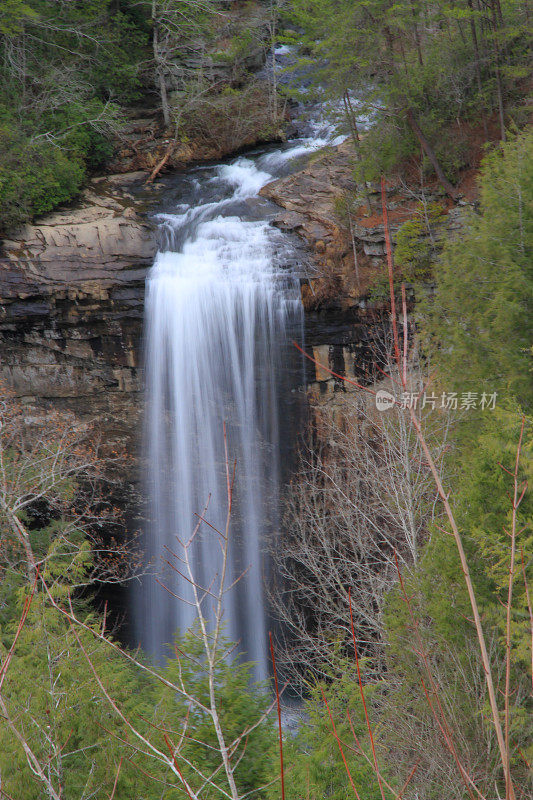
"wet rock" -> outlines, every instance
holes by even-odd
[[[261,190],[262,195],[269,198],[283,208],[274,221],[275,225],[285,230],[292,230],[304,239],[314,257],[316,277],[302,291],[303,302],[307,310],[315,310],[326,307],[349,307],[362,292],[354,265],[353,249],[348,228],[348,218],[344,218],[340,203],[347,192],[354,192],[356,188],[353,176],[354,156],[350,144],[346,142],[337,147],[329,148],[320,155],[314,156],[306,166],[289,176],[270,183]],[[361,250],[361,256],[365,256],[364,245],[360,241],[356,247]]]

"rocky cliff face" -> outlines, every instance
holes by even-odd
[[[369,303],[368,296],[373,286],[386,272],[386,253],[385,234],[382,217],[380,185],[366,184],[372,207],[372,214],[365,205],[353,205],[348,214],[346,193],[356,194],[354,175],[355,156],[349,139],[340,146],[328,148],[322,153],[314,156],[308,165],[293,174],[265,186],[260,193],[283,208],[273,223],[281,228],[297,233],[307,244],[313,259],[308,281],[302,286],[302,298],[307,312],[336,309],[352,315],[356,309],[378,311],[379,303]],[[407,187],[396,178],[387,181],[387,204],[391,237],[393,242],[401,225],[410,219],[419,205],[420,187]],[[469,203],[460,199],[457,207],[443,201],[441,194],[436,187],[425,185],[423,194],[426,204],[439,203],[447,212],[446,229],[452,232],[461,228],[462,206]]]
[[[25,227],[3,245],[0,255],[0,382],[11,389],[24,405],[29,420],[45,415],[48,409],[65,411],[81,422],[95,422],[105,445],[134,457],[126,458],[109,488],[115,505],[123,508],[128,536],[141,529],[144,506],[138,463],[142,424],[141,350],[145,277],[156,250],[155,231],[135,208],[139,203],[131,193],[146,176],[143,172],[94,181],[77,207],[47,216],[37,224]],[[128,640],[127,591],[109,585],[102,594],[120,620],[122,635]]]
[[[119,173],[135,170],[152,171],[164,159],[165,169],[182,168],[194,161],[219,160],[237,151],[264,141],[284,139],[283,111],[274,121],[272,117],[273,103],[269,69],[267,64],[272,34],[272,18],[268,5],[256,0],[223,4],[218,16],[216,35],[203,41],[200,37],[181,53],[179,59],[165,58],[163,69],[163,78],[169,100],[175,111],[175,125],[165,128],[159,109],[149,107],[155,102],[155,96],[148,96],[142,107],[128,109],[128,116],[117,137],[115,151],[109,170]]]
[[[13,239],[4,242],[0,258],[0,339],[2,351],[0,377],[25,403],[71,409],[82,417],[97,417],[125,435],[130,436],[139,417],[140,404],[136,396],[140,389],[139,375],[145,274],[153,259],[156,248],[154,230],[135,210],[133,196],[129,191],[141,175],[120,176],[120,184],[112,178],[93,182],[77,208],[48,215],[38,224],[24,227]]]
[[[130,173],[94,180],[76,208],[57,212],[22,230],[4,245],[0,257],[0,340],[2,348],[0,379],[28,404],[72,409],[80,417],[99,417],[107,435],[118,437],[131,447],[138,434],[141,412],[141,347],[145,276],[156,251],[155,232],[143,215],[139,189],[147,173]],[[362,375],[371,357],[375,324],[382,316],[362,301],[354,267],[353,246],[335,204],[344,191],[352,187],[351,156],[348,145],[320,156],[297,173],[268,185],[262,192],[283,208],[274,223],[302,236],[315,261],[301,290],[307,310],[307,340],[319,360],[339,372]],[[367,241],[376,249],[384,246],[383,229],[379,225],[358,240],[361,262]],[[340,388],[330,376],[315,374],[309,378],[323,392]]]
[[[273,222],[281,228],[298,234],[307,245],[310,255],[309,278],[302,284],[302,298],[306,312],[306,345],[316,361],[333,371],[361,382],[373,382],[380,377],[373,366],[381,360],[390,325],[388,302],[370,299],[370,289],[387,275],[385,234],[382,217],[380,186],[368,184],[367,188],[372,206],[372,213],[363,205],[346,209],[346,193],[355,193],[354,168],[356,157],[348,140],[313,157],[304,168],[263,188],[261,194],[277,203],[282,209]],[[409,187],[396,180],[388,180],[386,188],[390,230],[393,243],[400,226],[410,219],[418,205],[417,187]],[[319,366],[309,363],[308,382],[312,399],[318,405],[325,403],[341,409],[351,392],[348,386]],[[457,206],[448,203],[444,226],[449,233],[457,233],[462,227],[463,206],[469,202],[460,199]],[[424,186],[426,203],[443,202],[437,187]],[[413,288],[407,285],[408,306],[413,298]]]
[[[144,197],[138,193],[147,173],[138,172],[95,179],[77,207],[50,215],[37,224],[23,228],[11,241],[6,241],[0,254],[0,340],[2,347],[0,378],[28,403],[52,403],[71,408],[81,415],[99,414],[109,418],[109,423],[123,428],[125,439],[131,436],[133,420],[140,420],[139,379],[145,277],[156,250],[155,232],[142,214]],[[315,352],[315,357],[335,371],[363,378],[375,356],[376,343],[387,320],[386,308],[368,301],[368,288],[384,270],[385,239],[377,187],[371,187],[375,214],[369,215],[363,207],[348,214],[342,204],[346,192],[354,189],[353,154],[348,142],[314,156],[304,168],[263,188],[262,194],[281,206],[274,224],[302,237],[310,254],[309,278],[302,283],[302,298],[307,312],[307,343]],[[388,200],[393,238],[399,225],[408,218],[412,203],[399,186],[389,186]],[[318,369],[309,377],[322,393],[342,389],[338,381]],[[451,225],[455,224],[454,210],[449,215]]]
[[[302,291],[303,302],[308,311],[335,308],[346,310],[366,306],[364,298],[383,265],[385,254],[385,235],[380,213],[368,215],[363,208],[352,209],[349,215],[345,205],[345,194],[356,190],[353,174],[354,156],[351,144],[347,141],[337,147],[330,148],[314,158],[308,166],[285,178],[267,185],[261,193],[285,209],[274,221],[280,228],[293,231],[303,238],[311,250],[315,268]],[[380,203],[378,187],[369,187],[376,211]],[[393,237],[400,223],[392,220],[391,230]],[[394,186],[389,194],[396,192]]]

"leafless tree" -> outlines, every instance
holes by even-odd
[[[89,422],[81,423],[72,415],[44,411],[23,406],[5,389],[0,403],[0,570],[14,569],[32,582],[37,571],[45,575],[51,562],[60,560],[65,570],[80,557],[80,548],[92,547],[91,563],[81,583],[88,584],[96,580],[116,582],[124,580],[135,572],[135,558],[127,542],[118,543],[116,537],[123,524],[122,514],[112,501],[112,486],[119,480],[118,475],[127,458],[124,453],[102,445],[94,425]],[[31,533],[32,521],[40,517],[55,522],[45,549],[36,550]]]
[[[284,631],[284,645],[279,657],[287,671],[307,678],[311,674],[331,674],[337,644],[343,653],[351,648],[349,589],[359,647],[363,653],[373,656],[376,670],[382,666],[383,627],[382,612],[386,593],[394,582],[396,574],[395,552],[406,571],[415,565],[435,511],[435,491],[415,434],[404,413],[393,407],[386,414],[377,412],[373,398],[358,393],[350,395],[342,414],[325,408],[316,409],[317,447],[309,446],[301,455],[299,473],[289,488],[282,534],[273,551],[279,577],[273,600]],[[445,447],[449,415],[426,413],[422,422],[436,459],[439,463]],[[412,379],[412,392],[418,391],[420,380]],[[384,380],[383,387],[393,391],[392,385]]]
[[[50,125],[50,118],[55,112],[68,109],[70,105],[88,102],[94,95],[94,88],[90,84],[88,70],[97,64],[102,53],[106,52],[109,43],[100,25],[101,19],[97,17],[75,25],[65,20],[60,8],[62,0],[52,0],[47,4],[42,4],[38,12],[29,7],[22,9],[19,23],[0,37],[0,62],[2,66],[5,92],[11,96],[10,103],[23,125],[30,116],[34,127],[37,119],[45,126]],[[119,126],[119,109],[109,99],[95,115],[60,130],[45,130],[32,138],[32,142],[43,138],[59,146],[64,138],[74,127],[85,126],[101,132],[116,134]]]
[[[102,445],[92,423],[81,423],[72,416],[23,405],[7,390],[3,388],[0,403],[0,581],[4,582],[1,611],[5,612],[4,603],[13,601],[9,593],[19,592],[25,597],[18,625],[10,647],[0,640],[0,725],[6,727],[23,752],[30,771],[42,785],[43,795],[53,800],[61,800],[65,766],[72,756],[86,750],[89,763],[87,781],[91,781],[92,742],[72,753],[60,727],[67,695],[60,683],[62,668],[73,660],[73,637],[65,634],[65,626],[59,631],[39,582],[45,580],[56,598],[65,596],[65,585],[73,592],[100,582],[121,582],[133,577],[137,569],[135,551],[130,541],[116,542],[115,535],[123,530],[122,513],[113,505],[112,492],[126,462],[124,453]],[[44,655],[44,670],[35,689],[46,685],[45,696],[14,692],[8,673],[22,646],[22,664],[28,641],[24,634],[31,608],[31,630],[29,636],[35,650]],[[48,708],[46,715],[38,713],[43,699]]]
[[[170,74],[174,75],[178,90],[190,86],[192,77],[197,77],[201,71],[197,66],[190,67],[187,62],[192,58],[196,62],[200,59],[205,48],[205,24],[204,17],[222,13],[219,0],[149,0],[151,7],[153,60],[156,83],[161,101],[161,108],[166,128],[171,127],[173,111],[168,93],[167,80]]]
[[[71,754],[55,722],[53,710],[64,702],[58,682],[58,664],[80,658],[88,665],[82,677],[89,682],[96,701],[105,703],[121,724],[129,741],[120,741],[142,770],[153,759],[169,773],[164,785],[178,788],[195,800],[206,795],[241,800],[245,795],[238,788],[238,771],[251,733],[264,722],[274,706],[265,695],[263,710],[250,715],[239,734],[228,736],[220,701],[219,670],[221,662],[234,656],[235,645],[223,638],[224,600],[240,577],[230,583],[227,574],[234,473],[226,457],[227,494],[228,498],[225,530],[216,530],[208,521],[208,503],[190,536],[176,539],[175,552],[168,551],[168,564],[192,585],[196,623],[191,633],[201,644],[203,654],[199,657],[175,648],[178,679],[172,680],[166,670],[155,667],[137,653],[123,648],[103,625],[82,618],[72,599],[65,573],[69,568],[68,540],[77,528],[65,529],[42,558],[32,545],[32,536],[23,512],[44,499],[51,509],[64,510],[64,504],[73,502],[75,484],[84,480],[89,487],[99,480],[101,465],[87,439],[87,431],[53,414],[45,422],[25,414],[12,398],[3,401],[0,434],[0,469],[1,527],[0,555],[6,567],[22,571],[27,589],[21,617],[10,647],[0,646],[0,725],[5,725],[23,751],[29,769],[42,786],[44,796],[53,800],[63,800],[63,767]],[[178,697],[186,709],[179,732],[168,730],[164,709],[154,708],[152,722],[139,728],[139,719],[131,720],[98,668],[105,649],[168,689],[172,698]],[[44,650],[49,654],[48,702],[52,711],[43,724],[32,712],[31,699],[10,694],[8,674],[33,602],[36,608]],[[208,720],[214,734],[219,762],[213,769],[192,761],[187,750],[192,735],[190,722],[192,718]],[[220,568],[207,586],[199,585],[191,553],[198,535],[212,535],[214,547],[220,548]],[[208,691],[191,689],[182,667],[186,658],[196,675],[204,675]],[[95,521],[97,510],[90,516],[86,507],[76,518],[77,527]],[[57,548],[67,551],[66,569],[53,568]],[[213,743],[205,742],[208,763],[213,763]],[[57,618],[67,623],[66,632],[60,624],[59,637]],[[203,745],[194,738],[195,747]]]
[[[416,798],[427,794],[427,775],[436,772],[447,796],[482,800],[494,796],[513,800],[526,794],[530,785],[530,764],[512,741],[511,696],[524,709],[530,697],[530,676],[522,675],[511,691],[513,667],[512,631],[514,584],[521,570],[524,581],[533,644],[533,618],[523,557],[517,561],[519,535],[526,529],[519,527],[519,509],[527,489],[527,481],[521,481],[520,466],[526,419],[522,419],[513,469],[500,465],[512,480],[509,524],[504,529],[510,540],[506,600],[502,603],[506,618],[504,644],[493,627],[489,634],[480,606],[464,544],[464,534],[458,524],[450,494],[445,490],[443,474],[428,437],[419,403],[402,404],[392,396],[392,407],[402,411],[416,435],[423,459],[436,489],[442,516],[441,529],[452,538],[461,567],[458,575],[466,590],[472,617],[472,647],[457,658],[447,642],[434,642],[439,637],[416,600],[417,589],[404,580],[400,559],[395,557],[399,595],[406,608],[405,644],[407,659],[404,669],[405,687],[400,675],[399,691],[389,705],[392,710],[392,735],[398,734],[397,749],[387,753],[389,760],[407,753],[418,758],[399,791],[388,783],[378,755],[360,667],[359,650],[349,588],[350,623],[360,696],[366,722],[371,755],[362,747],[351,721],[350,710],[346,710],[355,742],[354,752],[366,760],[376,776],[383,800],[385,786],[397,800],[404,797],[408,786],[410,795]],[[403,393],[409,391],[407,304],[405,286],[401,288],[403,342],[400,337],[394,288],[394,269],[384,177],[381,186],[389,282],[394,361],[391,376]],[[466,718],[455,713],[462,703],[455,702],[463,690],[470,701],[475,734],[465,738]],[[354,795],[359,798],[345,755],[347,744],[340,741],[326,695],[322,692],[331,723],[331,732],[336,739]],[[375,395],[375,390],[343,376],[342,381]],[[422,777],[422,790],[411,783],[422,762]],[[441,666],[447,659],[453,666],[445,678]],[[422,700],[426,712],[420,716],[417,707],[418,697]],[[423,693],[417,691],[419,682]]]
[[[235,468],[230,466],[226,448],[227,511],[225,530],[215,529],[208,521],[208,502],[189,538],[176,538],[176,552],[169,551],[169,566],[181,573],[193,588],[193,604],[196,615],[196,623],[191,632],[201,643],[204,657],[200,660],[174,647],[178,668],[178,681],[172,681],[165,672],[138,658],[136,654],[122,648],[102,630],[89,626],[75,614],[72,604],[66,609],[58,603],[51,588],[43,581],[43,585],[51,604],[68,619],[80,650],[84,655],[100,691],[131,736],[130,747],[144,759],[153,760],[166,768],[171,776],[166,786],[184,790],[191,800],[198,800],[207,792],[231,800],[241,800],[248,795],[239,790],[236,775],[246,749],[248,738],[253,731],[262,724],[274,708],[275,701],[269,705],[265,697],[265,710],[255,719],[244,725],[242,731],[230,739],[225,729],[217,681],[218,665],[233,654],[235,647],[223,638],[224,599],[240,578],[228,583],[227,572]],[[140,729],[127,715],[106,686],[82,638],[81,633],[89,633],[153,680],[159,682],[184,702],[188,709],[179,732],[168,731],[164,724],[153,723],[149,732]],[[220,761],[214,769],[208,771],[189,759],[186,747],[189,737],[190,718],[198,715],[210,721],[216,740],[216,752]],[[207,586],[201,585],[195,572],[192,552],[195,540],[205,529],[214,538],[214,546],[220,548],[220,568]],[[208,690],[206,699],[191,690],[183,676],[182,664],[189,659],[195,671],[206,676]],[[212,755],[214,745],[205,743],[205,747]],[[175,595],[179,602],[190,602]],[[187,771],[194,776],[187,778],[183,774]]]

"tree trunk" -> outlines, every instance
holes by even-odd
[[[473,1],[471,0],[467,0],[469,9],[471,14],[470,19],[470,27],[475,56],[475,66],[476,80],[480,97],[483,103],[483,109],[482,116],[485,141],[488,141],[488,130],[486,113],[485,108],[485,104],[482,98],[482,84],[480,66],[480,53],[476,27],[474,16]]]
[[[361,167],[361,176],[363,188],[368,209],[370,216],[372,213],[372,207],[370,195],[367,187],[364,170],[363,160],[360,147],[360,141],[355,114],[347,91],[346,91],[343,96],[344,105],[351,131],[357,159]]]
[[[269,24],[270,30],[270,44],[272,55],[272,67],[271,96],[272,109],[271,112],[273,122],[276,126],[278,122],[278,117],[277,113],[278,109],[277,92],[277,67],[275,50],[276,40],[277,8],[273,1],[270,8],[270,20]]]
[[[497,90],[498,108],[500,127],[500,134],[502,142],[506,142],[505,117],[503,98],[503,94],[501,76],[499,65],[499,60],[497,55],[496,59],[495,70]]]
[[[157,9],[156,0],[152,0],[152,13],[153,35],[152,41],[154,58],[156,75],[159,86],[159,91],[164,122],[166,128],[170,127],[171,122],[171,118],[167,92],[159,46],[157,14]]]
[[[438,160],[434,151],[422,132],[410,107],[407,100],[404,95],[403,102],[406,107],[405,113],[407,121],[425,153],[428,157],[442,186],[451,198],[455,199],[457,195],[457,191],[446,177]],[[390,55],[390,64],[393,75],[397,74],[394,58],[393,37],[388,27],[384,27],[384,31]],[[403,46],[400,39],[400,45],[403,52]]]
[[[418,59],[420,66],[424,65],[422,53],[420,34],[418,29],[416,13],[414,6],[411,3],[411,11],[413,19],[414,37],[417,51]]]
[[[175,137],[169,145],[163,157],[154,168],[152,172],[145,182],[147,184],[151,184],[155,179],[168,161],[173,152],[176,147],[176,139]]]
[[[498,109],[500,125],[500,134],[502,142],[506,142],[505,117],[504,109],[503,90],[500,66],[501,58],[499,38],[498,34],[499,24],[499,19],[501,16],[501,9],[498,3],[492,0],[491,5],[492,18],[493,38],[494,60],[494,68],[496,81]]]
[[[447,193],[452,199],[456,199],[457,195],[457,190],[446,177],[433,149],[421,130],[418,124],[411,108],[408,107],[405,112],[408,123],[430,161],[434,169],[440,183]]]

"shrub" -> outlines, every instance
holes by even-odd
[[[364,160],[365,180],[378,181],[382,174],[391,175],[400,163],[418,151],[418,147],[412,134],[406,126],[399,121],[394,121],[390,119],[384,119],[380,124],[370,128],[360,144]]]
[[[0,129],[0,232],[5,233],[10,229],[28,221],[37,215],[48,212],[76,196],[80,189],[85,173],[83,164],[76,158],[70,158],[58,148],[46,141],[35,143],[17,140],[16,130],[4,124]]]
[[[431,203],[426,209],[420,204],[413,217],[403,224],[399,229],[396,236],[395,262],[402,272],[402,278],[411,281],[426,277],[431,268],[441,236],[439,228],[446,219],[444,209],[439,204]]]
[[[533,185],[533,134],[526,132],[511,138],[505,145],[498,145],[485,160],[481,175],[481,213],[468,215],[461,238],[449,238],[435,267],[437,289],[435,299],[428,298],[421,306],[422,331],[450,389],[496,392],[514,395],[523,405],[525,410],[530,409],[531,391],[530,358],[533,291],[531,279],[532,218],[530,201]]]
[[[285,754],[285,780],[288,800],[296,800],[306,797],[310,800],[344,800],[353,796],[340,750],[332,729],[331,717],[335,724],[335,729],[342,744],[345,758],[353,781],[361,798],[365,800],[378,800],[381,796],[378,783],[371,766],[355,753],[355,743],[352,732],[352,724],[360,743],[365,740],[366,726],[358,682],[354,665],[338,660],[338,679],[328,682],[317,683],[313,686],[305,703],[301,721],[294,736],[286,739]],[[273,800],[280,798],[279,783],[275,782],[270,790],[269,797]],[[371,702],[375,687],[367,687],[365,694],[367,705]],[[392,795],[386,791],[384,800],[391,800]],[[350,720],[345,712],[349,708]],[[325,696],[329,711],[324,702]]]

